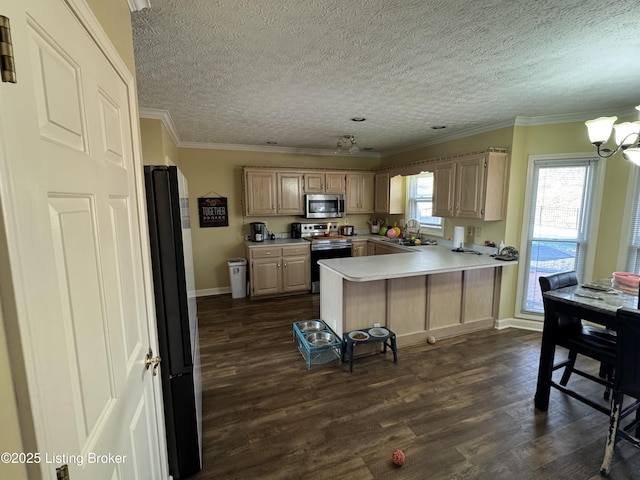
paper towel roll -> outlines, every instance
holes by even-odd
[[[453,245],[454,248],[460,248],[460,247],[464,248],[464,243],[465,227],[463,226],[455,226],[454,228]]]

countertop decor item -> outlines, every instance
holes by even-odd
[[[340,235],[349,236],[353,236],[355,233],[355,227],[352,225],[342,225],[338,227],[338,230]]]
[[[454,248],[464,248],[464,243],[465,227],[463,226],[455,226],[454,228],[453,243]]]

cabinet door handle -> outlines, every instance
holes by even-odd
[[[277,268],[280,268],[281,267],[280,263],[277,263]]]
[[[285,269],[287,267],[287,263],[285,261],[284,265]]]

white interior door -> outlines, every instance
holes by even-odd
[[[1,279],[3,296],[13,289],[10,318],[19,333],[8,341],[20,341],[29,398],[21,399],[19,409],[28,409],[33,425],[33,437],[25,435],[25,447],[41,454],[40,464],[29,467],[40,471],[43,478],[54,479],[56,467],[67,463],[71,479],[167,479],[162,426],[158,423],[159,379],[145,369],[144,355],[155,342],[148,286],[147,237],[140,204],[142,184],[136,129],[132,124],[136,108],[131,78],[112,64],[76,17],[77,7],[87,9],[83,2],[73,1],[71,7],[63,0],[0,1],[0,14],[10,17],[18,84],[0,83],[0,191],[7,242],[4,260],[8,261],[12,272]]]

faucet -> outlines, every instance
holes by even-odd
[[[420,238],[419,235],[420,235],[420,231],[422,227],[420,223],[417,219],[411,218],[406,222],[409,229],[414,228],[417,226],[416,238]]]

